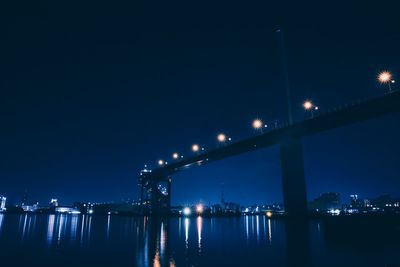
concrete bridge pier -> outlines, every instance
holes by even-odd
[[[290,137],[281,142],[280,149],[281,167],[283,187],[283,197],[286,214],[290,217],[299,218],[307,216],[307,203],[306,184],[304,170],[303,150],[302,147],[301,139],[297,137]]]

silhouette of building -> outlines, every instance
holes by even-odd
[[[328,193],[324,193],[322,194],[311,202],[309,204],[309,208],[314,211],[318,211],[322,212],[331,210],[335,210],[341,208],[340,201],[340,195],[337,193],[330,192]]]

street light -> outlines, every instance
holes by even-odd
[[[226,141],[226,139],[227,139],[225,134],[221,133],[217,136],[218,141],[222,143]]]
[[[191,209],[189,207],[185,207],[183,210],[183,214],[186,216],[189,216],[191,213]]]
[[[312,119],[314,116],[314,112],[312,111],[318,111],[319,109],[319,107],[314,105],[311,101],[307,100],[303,103],[303,106],[306,111],[310,111]]]
[[[204,206],[202,204],[198,204],[196,207],[196,212],[199,214],[203,213],[204,210]]]
[[[192,150],[193,152],[197,152],[201,149],[200,148],[198,144],[193,144],[192,146]]]
[[[257,130],[262,129],[263,122],[259,119],[255,119],[252,124],[253,128]]]
[[[179,158],[179,154],[177,153],[173,153],[173,155],[172,156],[174,160],[175,158],[175,160]]]
[[[396,82],[392,78],[392,74],[388,71],[381,71],[383,72],[379,73],[378,78],[377,78],[380,83],[384,84],[388,84],[389,92],[391,92],[391,84]]]
[[[310,110],[314,107],[312,103],[312,102],[307,100],[307,102],[306,100],[303,104],[304,109],[309,110]]]
[[[158,162],[158,165],[162,166],[163,164],[164,166],[164,161],[160,159]]]

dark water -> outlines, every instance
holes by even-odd
[[[340,229],[332,233],[322,221],[314,220],[307,223],[291,223],[281,220],[269,219],[263,216],[246,216],[234,218],[173,218],[166,220],[144,218],[113,216],[45,215],[0,215],[0,266],[173,266],[400,266],[400,241],[395,239],[388,243],[386,239],[370,240],[377,235],[368,235],[377,231],[371,227],[365,234],[352,236],[351,232],[341,233]]]

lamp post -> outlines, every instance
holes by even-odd
[[[319,107],[314,105],[311,101],[307,100],[303,103],[303,107],[307,112],[308,110],[311,114],[312,119],[314,116],[314,112],[313,112],[314,110],[317,111],[319,110]]]

